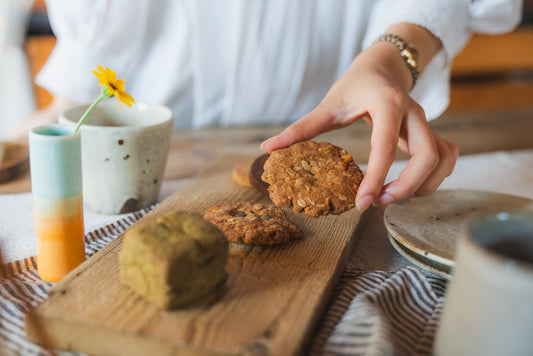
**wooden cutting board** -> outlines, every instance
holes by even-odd
[[[142,298],[120,282],[118,256],[123,238],[119,237],[71,273],[51,289],[49,297],[26,315],[26,329],[29,340],[53,347],[99,355],[293,355],[304,353],[315,330],[336,282],[348,258],[360,215],[354,209],[339,216],[330,216],[314,219],[289,211],[290,218],[304,229],[305,237],[302,241],[271,247],[253,247],[233,244],[230,248],[230,258],[227,267],[229,277],[219,294],[194,306],[174,311],[162,311]],[[173,209],[187,210],[202,213],[215,204],[233,201],[268,201],[253,188],[241,187],[232,181],[231,168],[237,162],[252,157],[234,156],[226,157],[196,178],[185,188],[174,193],[137,223],[144,224]]]

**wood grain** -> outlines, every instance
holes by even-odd
[[[119,281],[118,255],[122,242],[122,235],[75,270],[53,288],[48,299],[31,311],[26,318],[27,335],[30,340],[54,347],[100,355],[237,355],[295,355],[303,353],[325,307],[327,301],[349,255],[359,214],[353,210],[339,216],[331,216],[315,219],[289,212],[289,217],[303,228],[306,237],[301,241],[275,247],[254,247],[233,244],[230,249],[230,258],[227,268],[229,275],[225,285],[216,296],[188,308],[169,312],[160,310],[142,298]],[[256,190],[239,186],[231,180],[232,165],[248,156],[227,156],[192,181],[188,187],[176,192],[137,223],[144,224],[171,210],[178,209],[204,213],[210,206],[222,202],[248,200],[267,201]]]

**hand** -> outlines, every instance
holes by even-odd
[[[430,130],[423,109],[408,95],[408,89],[411,85],[410,73],[397,53],[397,49],[385,43],[378,43],[363,52],[355,59],[345,75],[336,82],[323,100],[315,109],[295,123],[289,126],[279,135],[268,140],[262,146],[268,152],[287,146],[295,142],[312,138],[324,132],[345,127],[362,118],[373,125],[371,140],[371,150],[365,176],[359,187],[355,203],[360,211],[365,211],[372,202],[378,205],[382,205],[416,196],[431,194],[453,170],[458,156],[458,146],[445,140]],[[387,174],[394,159],[397,147],[408,153],[411,157],[407,165],[396,180],[384,185]]]

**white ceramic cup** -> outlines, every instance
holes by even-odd
[[[533,355],[533,213],[513,212],[473,217],[465,225],[457,248],[456,261],[448,287],[435,342],[435,355]]]
[[[170,109],[164,106],[141,103],[134,104],[131,108],[123,104],[121,111],[117,100],[109,100],[99,104],[89,116],[81,128],[83,184],[83,194],[84,204],[93,211],[106,214],[121,214],[139,210],[157,202],[166,165],[173,125],[173,115]],[[89,106],[85,105],[72,108],[60,114],[59,122],[75,125]]]

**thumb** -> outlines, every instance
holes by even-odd
[[[269,153],[277,149],[286,147],[296,142],[311,139],[322,133],[329,131],[335,128],[334,121],[335,117],[332,110],[325,104],[321,103],[320,105],[297,121],[287,127],[278,135],[268,139],[261,144],[261,149]]]

